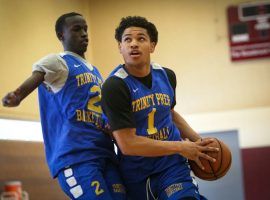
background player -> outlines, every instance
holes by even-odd
[[[187,200],[204,199],[199,193],[196,185],[192,180],[186,158],[193,160],[202,168],[203,168],[199,158],[204,158],[212,162],[216,161],[204,153],[206,151],[218,151],[218,149],[205,146],[213,141],[209,139],[202,140],[199,136],[174,109],[176,102],[175,98],[176,78],[173,71],[154,63],[150,64],[150,54],[154,52],[158,39],[158,33],[155,25],[145,19],[146,18],[136,16],[130,17],[123,18],[115,32],[115,37],[118,42],[120,52],[124,58],[125,64],[119,66],[112,72],[110,77],[106,80],[102,88],[102,106],[108,118],[113,131],[113,134],[121,151],[119,152],[121,171],[124,177],[129,196],[135,200],[154,199]],[[186,139],[184,142],[182,138]]]
[[[25,82],[14,91],[7,94],[2,101],[4,106],[11,107],[16,106],[35,89],[38,87],[40,111],[41,121],[47,161],[52,177],[57,177],[60,184],[65,193],[72,199],[82,199],[86,200],[93,199],[107,200],[114,199],[125,199],[125,189],[122,184],[115,161],[116,161],[114,151],[113,144],[110,137],[100,130],[104,125],[105,121],[102,114],[100,103],[100,96],[101,85],[103,81],[97,68],[88,63],[85,59],[85,54],[88,44],[87,24],[83,16],[77,13],[68,13],[59,17],[56,22],[55,28],[57,36],[64,48],[64,52],[59,54],[51,54],[43,58],[33,65],[33,73]]]

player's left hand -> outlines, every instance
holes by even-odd
[[[207,145],[213,142],[213,139],[211,138],[206,138],[204,139],[200,139],[195,142],[192,142],[188,140],[190,139],[185,139],[182,143],[184,150],[182,151],[182,155],[187,158],[194,161],[201,169],[205,169],[204,168],[200,160],[200,158],[203,158],[212,162],[216,162],[214,161],[216,160],[205,153],[208,152],[219,151],[219,149],[212,147],[211,147]]]

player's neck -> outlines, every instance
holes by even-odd
[[[70,51],[78,55],[84,59],[85,59],[85,54],[81,52],[78,52]]]
[[[74,49],[64,48],[64,52],[65,51],[71,52],[78,55],[84,59],[85,59],[85,55],[84,52],[79,52],[72,50]]]
[[[150,64],[142,65],[131,65],[125,64],[125,67],[126,69],[129,73],[130,74],[133,76],[138,77],[143,77],[147,76],[150,72],[151,71]]]

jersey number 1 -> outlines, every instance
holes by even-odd
[[[157,130],[155,126],[154,128],[154,118],[156,110],[156,108],[151,109],[153,110],[148,114],[148,130],[147,128],[148,135],[151,135],[157,133]]]

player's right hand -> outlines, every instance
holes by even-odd
[[[12,92],[9,92],[6,96],[2,98],[2,105],[6,107],[14,107],[19,105],[21,101],[20,100],[19,96],[20,90],[18,89]]]

